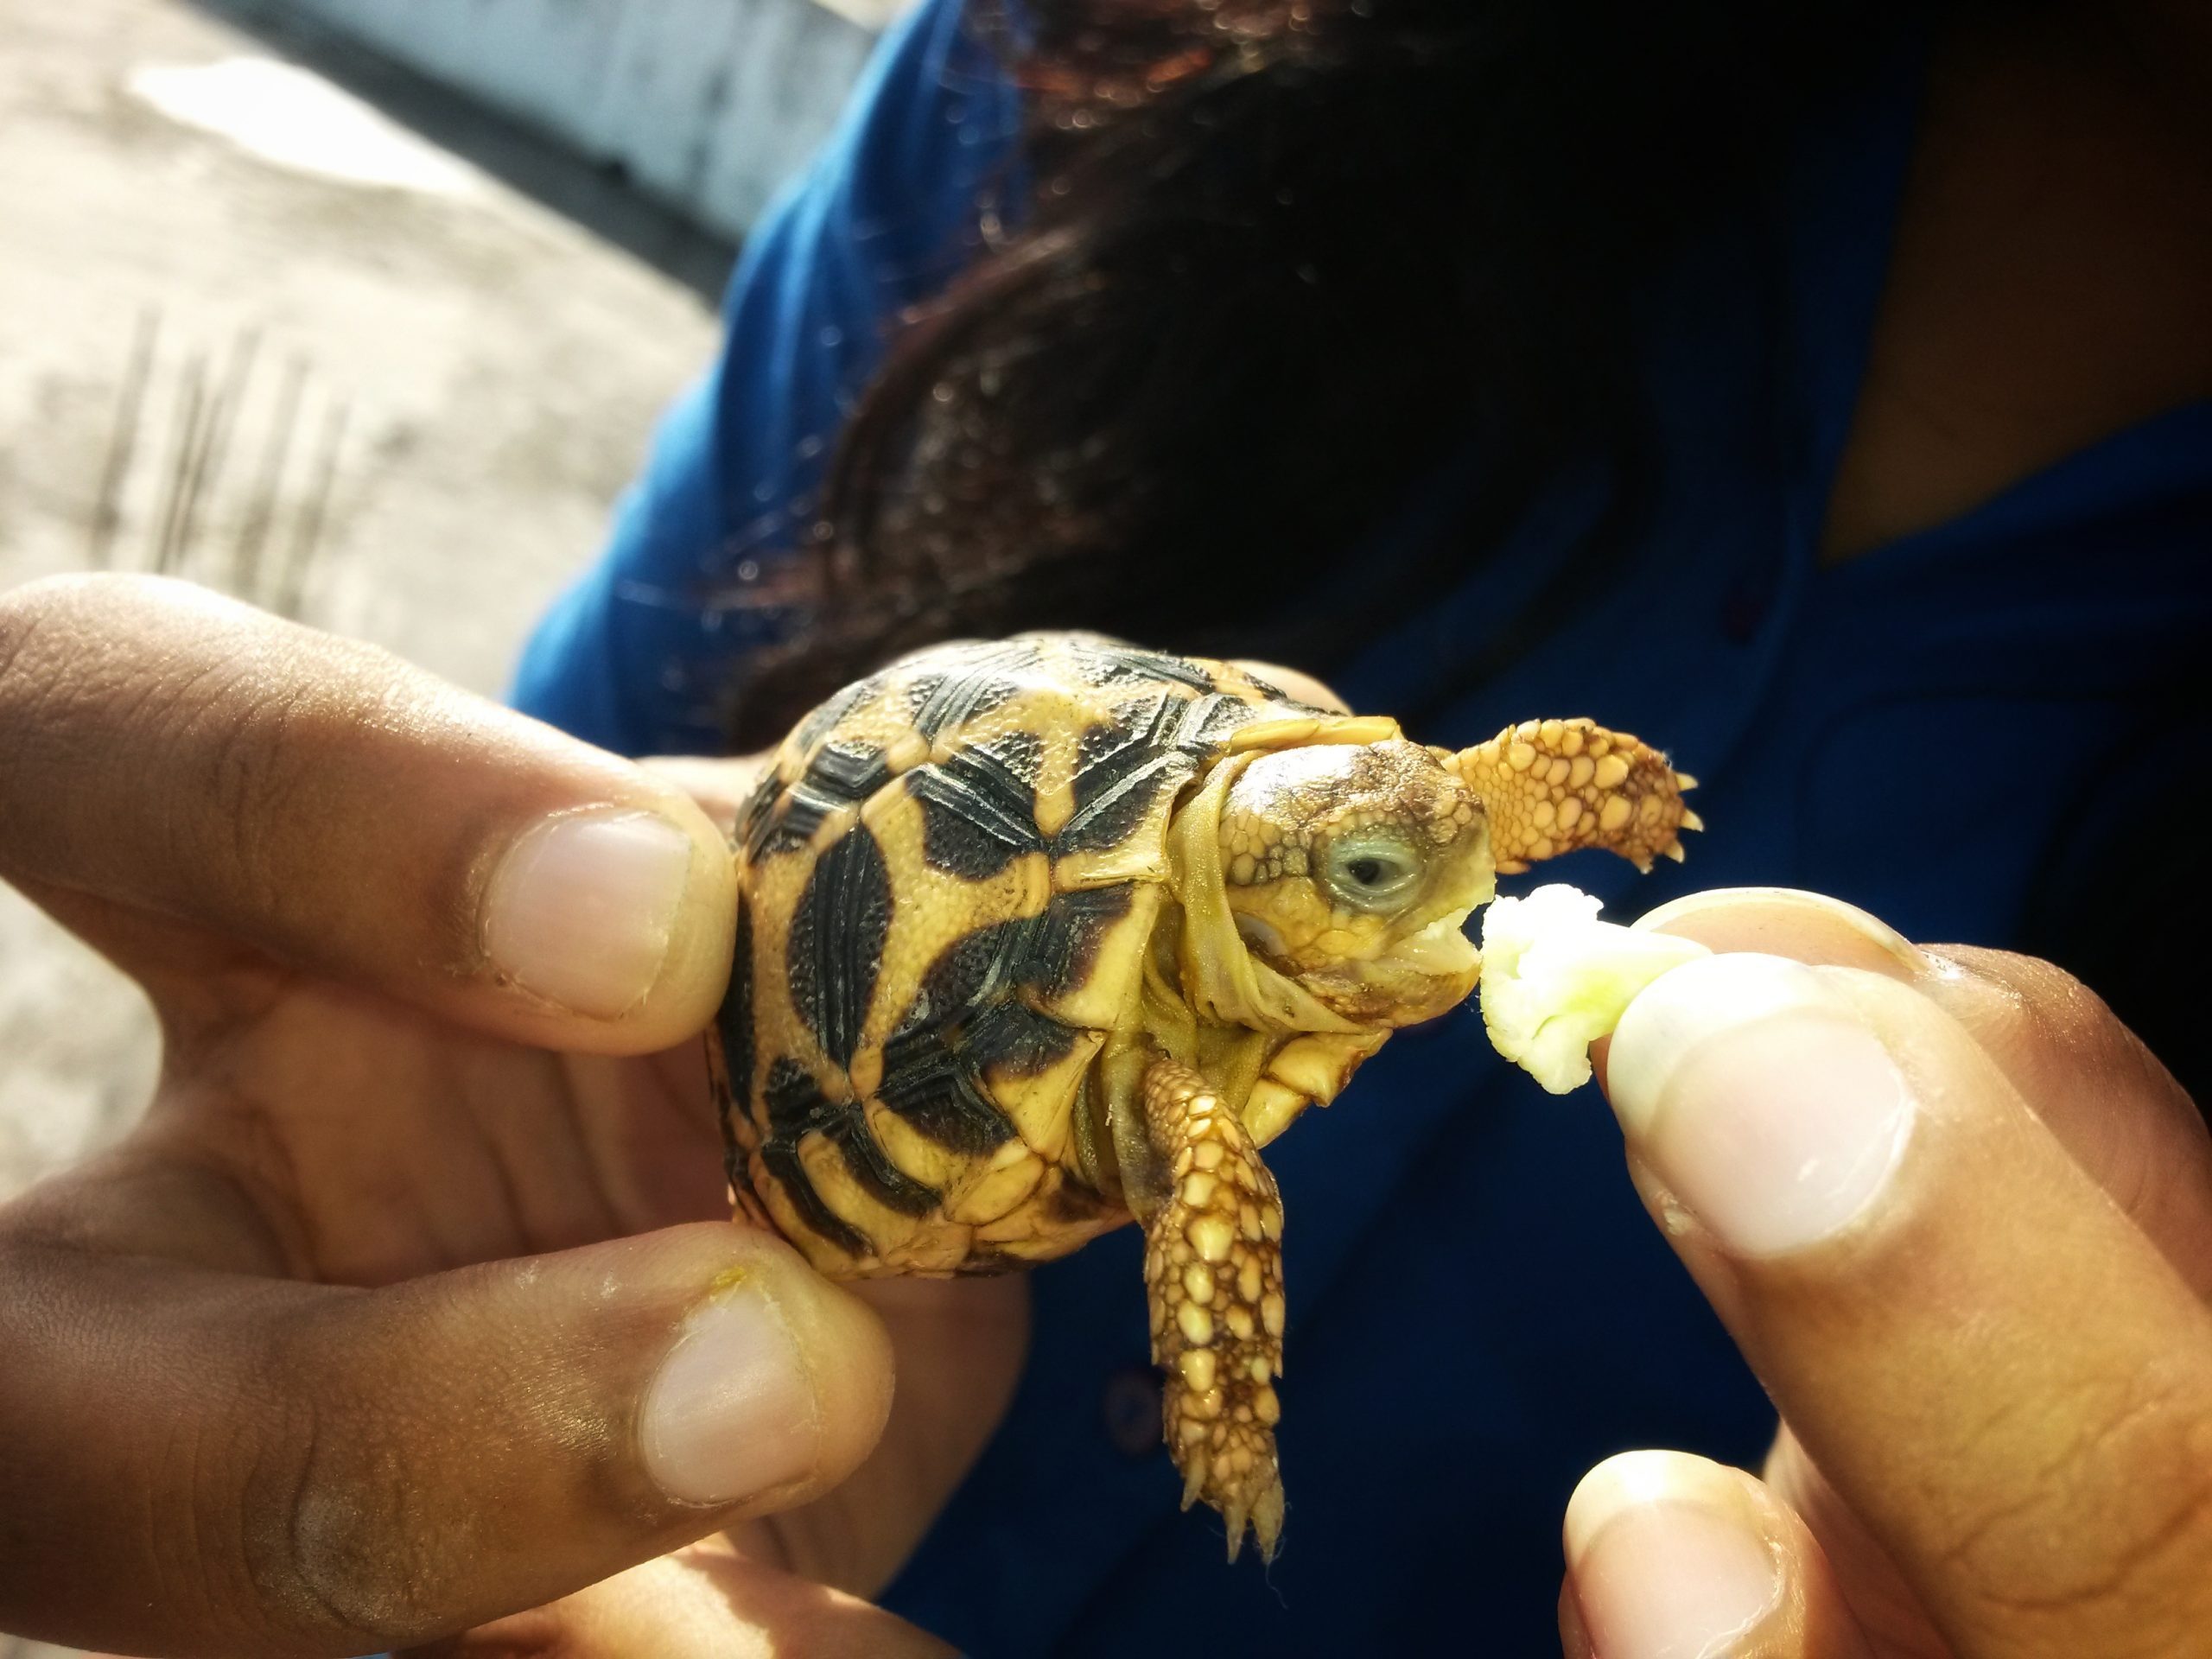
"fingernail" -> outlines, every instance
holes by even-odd
[[[1631,1479],[1617,1482],[1594,1503],[1579,1491],[1567,1515],[1567,1548],[1575,1601],[1591,1644],[1604,1659],[1718,1659],[1769,1618],[1782,1603],[1783,1586],[1777,1561],[1751,1518],[1733,1504],[1715,1506],[1659,1491],[1638,1491]]]
[[[1672,928],[1692,935],[1720,952],[1757,951],[1862,969],[1897,977],[1901,969],[1908,978],[1930,971],[1931,959],[1885,922],[1862,909],[1820,893],[1777,887],[1745,887],[1695,892],[1651,910],[1633,924],[1639,930]]]
[[[747,1498],[804,1478],[817,1466],[819,1431],[817,1408],[797,1344],[766,1296],[742,1286],[720,1294],[695,1313],[646,1390],[640,1419],[644,1462],[649,1476],[668,1497],[683,1503],[721,1505]]]
[[[563,1007],[593,1017],[618,1017],[643,1000],[659,976],[690,874],[694,843],[677,826],[646,812],[582,814],[553,819],[526,834],[508,853],[493,874],[487,893],[484,941],[491,962],[524,988]]]
[[[1754,953],[1697,959],[1672,970],[1630,1003],[1614,1035],[1607,1072],[1611,1100],[1625,1135],[1670,1192],[1729,1249],[1751,1256],[1779,1254],[1830,1237],[1871,1209],[1887,1184],[1910,1134],[1916,1109],[1902,1076],[1876,1037],[1808,967]]]

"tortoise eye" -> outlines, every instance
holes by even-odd
[[[1395,837],[1365,835],[1348,838],[1332,848],[1321,873],[1321,881],[1336,901],[1356,910],[1376,912],[1393,909],[1410,899],[1420,886],[1422,872],[1421,861],[1411,848]]]

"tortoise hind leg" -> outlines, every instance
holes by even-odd
[[[1163,1399],[1165,1438],[1185,1480],[1184,1508],[1201,1497],[1224,1513],[1230,1560],[1238,1554],[1248,1519],[1264,1558],[1273,1560],[1285,1512],[1274,1430],[1281,1411],[1273,1381],[1280,1372],[1284,1314],[1281,1261],[1281,1208],[1274,1184],[1240,1120],[1202,1077],[1178,1062],[1161,1058],[1147,1069],[1143,1091],[1146,1136],[1164,1178],[1160,1196],[1140,1215],[1147,1233],[1146,1268],[1154,1361],[1167,1372]]]

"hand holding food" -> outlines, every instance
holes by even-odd
[[[172,1653],[364,1652],[427,1638],[564,1594],[738,1519],[799,1503],[841,1482],[876,1442],[891,1396],[890,1345],[877,1316],[759,1230],[730,1225],[695,1035],[722,990],[732,902],[721,837],[685,796],[648,773],[457,691],[380,653],[288,625],[181,584],[108,579],[37,584],[0,596],[0,872],[138,979],[165,1022],[165,1073],[147,1118],[121,1146],[0,1210],[0,1629],[79,1646]],[[811,1593],[808,1629],[864,1629],[872,1653],[897,1651],[886,1615]],[[721,1560],[720,1605],[788,1608],[768,1567]]]
[[[1568,1507],[1562,1629],[1574,1659],[1730,1653],[1781,1659],[2206,1654],[2212,1637],[2212,1140],[2193,1103],[2093,995],[2049,964],[1992,951],[1912,946],[1868,916],[1814,895],[1756,891],[1702,894],[1654,914],[1645,924],[1721,951],[1672,969],[1630,1002],[1601,1065],[1644,1199],[1782,1409],[1784,1427],[1761,1479],[1680,1453],[1639,1452],[1600,1465]]]

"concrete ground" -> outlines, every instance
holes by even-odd
[[[0,585],[106,561],[145,569],[167,535],[172,569],[294,607],[316,625],[378,641],[465,685],[496,693],[528,625],[558,584],[594,551],[610,502],[636,467],[656,412],[701,365],[715,336],[709,293],[728,255],[543,150],[327,41],[290,39],[237,3],[203,10],[173,0],[0,0]],[[0,887],[0,1198],[117,1135],[140,1110],[157,1061],[146,1007],[114,973]],[[351,183],[278,165],[161,113],[130,89],[143,72],[269,55],[282,48],[351,80],[467,153],[429,189]],[[130,463],[118,473],[116,442],[143,328],[153,342]],[[604,236],[544,204],[604,206]],[[115,506],[109,534],[95,535],[104,496]]]

